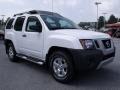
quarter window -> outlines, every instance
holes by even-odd
[[[6,29],[11,29],[12,27],[12,26],[14,19],[13,18],[9,20],[6,26]]]

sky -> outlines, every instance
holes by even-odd
[[[95,3],[97,1],[102,3],[103,4],[99,5],[99,16],[103,15],[103,13],[107,13],[106,16],[107,20],[108,18],[111,14],[113,14],[118,17],[120,17],[120,0],[0,0],[0,15],[7,15],[6,16],[6,18],[13,15],[17,13],[20,13],[25,11],[34,10],[40,10],[51,11],[56,12],[72,20],[77,23],[80,22],[93,22],[97,20],[97,16],[96,11],[97,11]],[[0,17],[1,19],[1,16]]]

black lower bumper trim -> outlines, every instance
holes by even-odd
[[[115,57],[115,52],[111,53],[107,55],[106,54],[103,58],[103,60],[109,59],[107,58]]]
[[[104,55],[102,51],[100,50],[75,50],[71,49],[70,51],[73,57],[73,59],[74,65],[76,70],[81,70],[79,71],[84,70],[93,69],[94,67],[94,69],[98,66],[101,61],[102,63],[102,61],[115,56],[115,52],[112,53],[107,55]]]

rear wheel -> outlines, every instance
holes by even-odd
[[[73,65],[71,61],[71,59],[69,55],[63,51],[57,51],[53,53],[50,58],[50,67],[53,77],[58,81],[63,83],[67,83],[70,82],[73,78],[74,74],[74,70]]]
[[[16,52],[14,47],[12,43],[9,43],[7,49],[7,53],[10,60],[10,61],[14,62],[18,61],[16,56]]]
[[[4,36],[2,34],[0,37],[0,40],[3,40],[4,38]]]

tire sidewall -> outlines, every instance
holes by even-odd
[[[71,81],[74,75],[74,73],[73,66],[71,62],[71,57],[70,59],[69,55],[62,51],[57,51],[53,53],[50,58],[50,70],[53,77],[58,81],[64,83]],[[61,57],[65,59],[66,62],[68,67],[67,68],[67,72],[66,76],[62,77],[58,77],[55,73],[53,69],[53,63],[56,57],[57,58],[60,57],[61,59]]]
[[[16,53],[14,47],[12,43],[11,43],[9,44],[8,45],[8,49],[7,50],[9,59],[11,59],[9,60],[14,62],[16,58]],[[12,48],[14,54],[12,58],[11,58],[9,54],[9,49]]]

